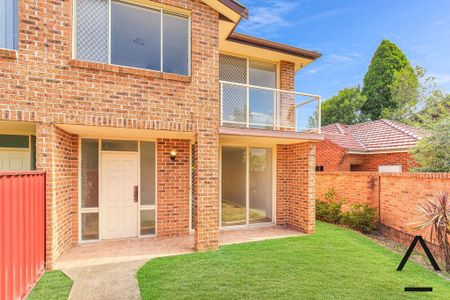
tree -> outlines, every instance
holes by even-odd
[[[361,108],[366,101],[366,97],[362,95],[360,90],[357,86],[353,88],[346,88],[340,91],[338,95],[334,96],[327,100],[322,104],[322,124],[323,126],[335,123],[340,123],[349,125],[358,123],[364,121],[364,117],[361,114]]]
[[[416,127],[420,127],[428,130],[432,130],[435,126],[435,124],[443,120],[450,120],[450,94],[447,95],[439,89],[435,89],[427,93],[423,100],[420,101],[421,108],[408,120],[409,124]]]
[[[420,167],[413,169],[417,172],[450,172],[450,141],[449,137],[450,129],[450,118],[443,118],[439,121],[434,123],[431,127],[430,134],[419,141],[411,153],[414,159],[419,163]]]
[[[419,83],[418,78],[424,76],[424,71],[421,67],[416,67],[415,73],[411,73],[409,69],[405,68],[395,73],[393,82],[390,87],[391,91],[391,97],[393,102],[396,103],[396,108],[389,107],[383,109],[381,116],[384,119],[395,120],[401,122],[405,122],[413,116],[417,111],[420,99],[419,94]]]
[[[372,120],[381,119],[383,111],[388,110],[395,110],[400,105],[392,98],[392,88],[397,89],[400,82],[405,78],[414,77],[414,71],[403,52],[393,43],[388,40],[383,40],[377,49],[372,59],[364,79],[364,84],[362,93],[368,98],[362,108],[362,112],[368,116]],[[411,86],[416,86],[419,84],[412,82]]]

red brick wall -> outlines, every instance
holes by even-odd
[[[189,234],[190,212],[190,141],[183,140],[158,139],[157,144],[157,235],[161,237],[187,235]],[[172,149],[177,150],[177,156],[174,162],[170,159],[170,153]]]
[[[417,220],[418,215],[417,208],[418,204],[442,191],[450,192],[450,173],[389,173],[367,172],[325,172],[323,173],[317,173],[317,199],[325,200],[323,196],[329,189],[334,189],[338,199],[345,198],[348,204],[368,204],[378,209],[383,231],[389,236],[408,243],[411,241],[411,237],[421,233],[412,227],[412,223]],[[425,238],[429,239],[428,232],[423,232]]]
[[[212,249],[217,247],[218,210],[219,126],[219,54],[218,50],[219,24],[219,13],[199,0],[154,0],[158,2],[192,11],[192,43],[191,76],[180,76],[145,70],[72,60],[72,11],[73,1],[51,0],[38,1],[26,0],[19,2],[19,51],[0,51],[0,120],[36,122],[43,129],[37,131],[38,168],[48,170],[50,180],[47,186],[49,209],[47,224],[48,242],[47,256],[50,263],[69,248],[73,241],[77,240],[78,230],[76,178],[68,176],[69,153],[60,147],[51,148],[55,141],[65,141],[64,134],[52,124],[69,124],[133,129],[185,131],[195,132],[198,151],[197,168],[198,188],[196,192],[198,199],[199,228],[196,240],[199,248]],[[76,164],[75,149],[71,163]],[[52,170],[53,161],[57,165],[53,175]],[[65,151],[64,159],[58,156]]]
[[[277,196],[276,213],[278,225],[286,225],[294,229],[307,233],[315,233],[315,227],[315,143],[302,143],[293,145],[278,145],[277,150]]]
[[[324,166],[324,171],[337,171],[341,170],[341,165],[346,154],[347,150],[327,140],[325,140],[316,144],[316,166]]]
[[[74,241],[73,237],[77,233],[72,230],[73,224],[77,224],[77,219],[73,219],[73,214],[78,213],[73,211],[74,197],[77,197],[77,137],[66,132],[53,125],[38,125],[36,130],[37,160],[37,168],[46,171],[47,175],[46,180],[47,184],[46,197],[46,243],[47,253],[46,262],[47,268],[51,268],[53,262],[68,249],[73,245]]]
[[[382,165],[402,165],[403,172],[408,172],[411,167],[417,166],[414,160],[409,153],[405,152],[400,153],[378,154],[368,155],[366,161],[365,167],[363,171],[378,171],[378,167]]]
[[[294,129],[295,123],[294,108],[295,110],[295,95],[286,93],[282,93],[278,96],[280,96],[280,129],[289,131]],[[279,67],[279,77],[280,75],[279,84],[281,90],[290,91],[295,91],[295,64],[289,62],[281,61]]]
[[[380,165],[402,165],[403,169],[405,172],[409,171],[411,167],[416,166],[416,164],[409,153],[405,152],[377,154],[347,154],[348,150],[328,140],[326,140],[317,144],[317,158],[316,162],[317,166],[323,166],[325,172],[336,171],[350,171],[352,165],[356,166],[355,171],[372,172],[377,172]]]

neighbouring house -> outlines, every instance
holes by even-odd
[[[318,53],[234,32],[242,17],[248,18],[248,10],[237,2],[229,0],[153,0],[41,0],[6,0],[1,2],[0,19],[0,171],[39,169],[46,171],[46,258],[48,267],[74,245],[113,239],[179,236],[194,233],[194,246],[199,252],[218,248],[218,233],[221,228],[259,224],[278,224],[313,234],[315,227],[315,144],[324,139],[320,132],[320,120],[310,121],[320,103],[320,97],[294,91],[295,73],[320,57]]]
[[[409,152],[426,133],[416,128],[397,122],[389,120],[379,120],[353,125],[333,124],[322,127],[322,132],[325,136],[325,140],[317,144],[316,167],[316,171],[364,171],[397,172],[409,171],[411,167],[413,167],[417,165]]]

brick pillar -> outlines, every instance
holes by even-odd
[[[189,235],[190,212],[190,140],[162,139],[157,139],[157,191],[158,195],[157,200],[157,223],[157,235],[160,237]],[[177,151],[177,156],[173,162],[170,157],[170,153],[173,148]]]
[[[46,170],[46,267],[50,270],[57,258],[66,252],[73,244],[73,225],[72,221],[73,205],[74,201],[73,197],[77,195],[77,186],[73,186],[77,181],[77,149],[77,137],[68,133],[53,125],[47,124],[37,124],[36,133],[36,158],[37,170]]]
[[[295,104],[295,95],[286,93],[281,93],[280,96],[280,129],[286,131],[290,131],[294,130],[295,120],[294,108]],[[279,66],[280,88],[282,90],[291,91],[295,91],[295,64],[290,62],[282,61]]]
[[[315,143],[302,143],[293,145],[279,145],[277,156],[277,224],[282,225],[307,233],[315,233]]]
[[[195,174],[194,178],[195,196],[195,249],[198,251],[206,251],[218,249],[219,208],[219,136],[218,132],[213,134],[200,132],[197,135],[197,140],[195,146]]]

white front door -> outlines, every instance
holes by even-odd
[[[31,169],[30,162],[30,152],[27,150],[6,150],[0,149],[0,171],[12,171],[29,170]]]
[[[137,237],[138,233],[138,207],[137,196],[135,192],[138,185],[138,166],[139,158],[138,154],[112,153],[103,153],[101,164],[101,217],[102,229],[101,234],[103,239],[111,239]]]

